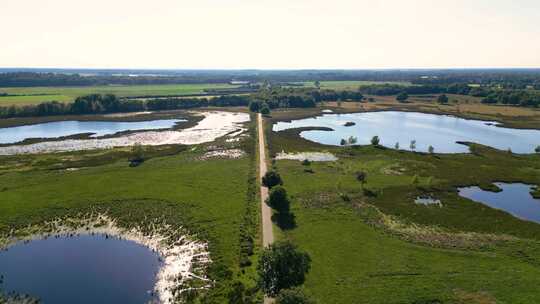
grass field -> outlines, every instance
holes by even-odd
[[[151,158],[138,167],[128,167],[129,150],[123,149],[69,153],[0,157],[0,233],[7,233],[12,229],[95,208],[105,210],[125,221],[136,221],[141,218],[164,218],[186,228],[201,240],[208,241],[212,262],[210,274],[217,283],[206,299],[210,303],[225,303],[233,281],[241,281],[248,287],[254,287],[254,267],[240,268],[240,233],[245,226],[245,217],[248,209],[256,209],[257,204],[247,200],[249,180],[254,173],[254,158],[250,156],[254,147],[250,138],[239,144],[250,154],[239,159],[213,159],[201,160],[207,145],[188,147],[177,146],[148,148],[147,155]],[[257,225],[257,211],[251,220]],[[248,202],[256,205],[248,207]]]
[[[345,90],[357,90],[359,87],[364,86],[376,84],[394,84],[406,86],[412,85],[412,83],[403,81],[321,81],[320,84],[322,89]],[[306,87],[315,87],[314,82],[310,81],[306,82],[299,82]]]
[[[120,86],[122,85],[98,86],[70,87],[33,87],[11,88],[0,88],[0,92],[16,95],[29,95],[27,96],[12,96],[0,97],[0,106],[37,104],[36,103],[47,101],[72,102],[76,97],[95,93],[102,94],[114,94],[121,97],[155,95],[172,95],[195,94],[204,93],[203,89],[233,88],[238,86],[222,83],[224,84],[186,84],[164,85],[132,85]]]
[[[518,156],[478,146],[479,155],[430,155],[370,147],[344,148],[323,146],[303,140],[291,130],[277,133],[268,131],[271,154],[281,151],[331,151],[339,157],[339,161],[330,163],[312,163],[310,172],[298,161],[279,160],[274,164],[284,179],[285,186],[292,197],[292,210],[295,215],[296,228],[280,230],[279,236],[292,240],[313,257],[312,269],[305,284],[305,289],[321,303],[528,303],[538,300],[540,294],[534,286],[540,283],[540,225],[515,218],[508,214],[459,197],[455,189],[459,185],[479,185],[487,188],[492,181],[521,181],[540,185],[540,155]],[[427,192],[441,199],[444,207],[415,205],[414,198]],[[284,112],[274,112],[273,116],[276,121],[302,115],[302,110],[292,114]],[[355,172],[360,170],[367,172],[367,182],[363,188],[355,178]],[[415,174],[420,179],[418,184],[411,183]]]

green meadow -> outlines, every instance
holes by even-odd
[[[121,97],[159,95],[175,95],[198,94],[204,93],[204,89],[212,89],[233,88],[237,86],[224,83],[218,84],[184,84],[162,85],[115,85],[93,86],[69,87],[31,87],[9,88],[0,88],[0,93],[7,93],[11,95],[19,95],[17,96],[8,96],[0,97],[0,106],[36,104],[42,102],[48,101],[71,102],[77,97],[92,94],[114,94]]]
[[[540,185],[540,155],[517,155],[480,146],[475,146],[475,154],[435,155],[392,150],[379,147],[333,147],[316,144],[300,138],[296,129],[276,133],[270,131],[272,121],[285,120],[303,115],[301,110],[295,113],[277,112],[266,126],[270,153],[308,151],[328,151],[340,158],[335,162],[313,162],[307,166],[299,161],[278,160],[273,165],[283,178],[285,187],[291,197],[294,224],[275,228],[280,238],[291,240],[311,255],[313,263],[304,288],[320,303],[533,303],[540,297],[537,287],[540,282],[540,224],[521,220],[506,213],[460,197],[455,187],[467,185],[478,185],[489,190],[493,181],[522,182]],[[441,200],[443,207],[418,205],[414,201],[420,194],[429,194]],[[368,178],[363,185],[355,178],[358,171],[366,172]]]

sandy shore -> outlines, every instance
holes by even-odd
[[[154,223],[144,229],[140,227],[126,229],[118,226],[115,220],[103,214],[90,214],[77,219],[59,219],[34,226],[29,226],[19,231],[13,231],[7,236],[0,236],[0,249],[6,249],[13,244],[51,237],[70,237],[80,235],[102,234],[111,237],[131,241],[144,246],[158,253],[162,260],[162,265],[156,277],[156,283],[154,289],[160,303],[172,303],[183,292],[194,287],[186,287],[191,280],[196,280],[203,283],[198,285],[198,289],[205,289],[210,287],[211,283],[205,274],[206,266],[211,262],[209,256],[206,243],[189,239],[185,232],[163,223]]]

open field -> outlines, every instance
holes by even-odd
[[[304,151],[330,151],[340,159],[335,162],[313,162],[308,168],[298,161],[278,160],[275,166],[284,179],[284,185],[292,197],[292,211],[295,215],[295,226],[284,227],[277,236],[291,240],[310,253],[313,260],[312,270],[308,277],[304,288],[321,303],[529,303],[538,299],[540,295],[534,286],[540,283],[540,225],[515,218],[508,214],[459,197],[454,187],[462,185],[478,185],[487,189],[492,181],[524,182],[540,185],[540,155],[518,156],[478,146],[478,155],[432,155],[369,147],[346,148],[323,146],[298,138],[297,131],[271,132],[269,123],[267,129],[270,153]],[[419,194],[431,194],[442,201],[443,207],[416,205],[413,201]],[[309,109],[292,112],[273,112],[273,120],[285,120],[312,114]],[[363,187],[355,178],[355,172],[361,170],[367,173],[367,181]],[[418,177],[418,184],[413,183],[414,176]]]
[[[77,97],[90,94],[114,94],[121,97],[157,95],[173,95],[196,94],[204,93],[203,89],[210,89],[233,88],[238,87],[227,83],[219,84],[212,84],[187,84],[165,85],[129,85],[123,86],[119,85],[101,86],[67,87],[32,87],[10,88],[0,88],[0,92],[15,95],[27,95],[25,96],[10,96],[0,97],[0,106],[36,104],[42,102],[48,101],[71,102]]]
[[[251,199],[249,186],[255,179],[254,143],[249,136],[240,142],[228,144],[222,141],[194,146],[164,146],[148,148],[146,154],[149,159],[137,167],[130,167],[127,160],[131,155],[130,149],[99,150],[82,152],[0,157],[0,233],[4,234],[14,229],[56,218],[93,210],[106,211],[135,226],[142,218],[165,219],[173,224],[184,227],[197,238],[208,242],[212,263],[209,274],[217,283],[207,296],[208,303],[222,303],[226,301],[233,282],[240,281],[249,288],[253,287],[255,276],[253,267],[240,268],[241,250],[241,233],[247,229],[256,229],[258,204]],[[248,154],[238,159],[222,158],[203,158],[207,150],[230,145],[239,145]],[[255,261],[256,256],[251,256],[250,260]]]

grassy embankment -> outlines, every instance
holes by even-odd
[[[137,225],[160,218],[175,226],[182,226],[199,239],[208,241],[212,262],[209,274],[216,282],[215,287],[206,295],[209,303],[226,303],[234,282],[241,282],[248,288],[253,288],[255,279],[254,266],[240,268],[241,259],[256,261],[258,236],[258,204],[253,201],[255,162],[253,138],[249,137],[238,143],[227,143],[222,140],[212,143],[194,146],[172,146],[148,147],[146,155],[149,159],[137,167],[129,167],[127,159],[132,155],[129,149],[102,150],[68,153],[10,156],[0,156],[0,233],[4,234],[14,229],[60,217],[70,216],[91,211],[105,211],[126,226]],[[207,149],[214,149],[216,145],[223,147],[238,146],[249,154],[239,159],[200,159]],[[243,253],[246,233],[255,239],[255,254],[248,258]]]
[[[312,163],[310,172],[298,161],[277,161],[275,165],[284,179],[285,186],[292,196],[292,211],[295,215],[295,228],[281,231],[278,235],[282,238],[290,238],[313,257],[312,270],[304,287],[321,303],[532,303],[540,297],[536,287],[540,282],[540,225],[517,219],[508,214],[459,197],[455,186],[477,184],[487,189],[493,181],[520,181],[540,185],[540,155],[519,156],[478,146],[478,155],[430,155],[370,147],[344,148],[318,145],[299,138],[294,130],[277,133],[268,131],[270,152],[288,151],[331,151],[339,157],[339,161],[331,163]],[[426,192],[441,200],[444,207],[415,205],[414,198]],[[273,112],[274,119],[278,120],[309,115],[309,111]],[[367,172],[367,182],[363,188],[355,178],[355,172],[360,170]],[[420,183],[413,184],[415,174]]]
[[[237,86],[224,83],[220,84],[212,84],[185,84],[163,85],[116,85],[69,87],[22,87],[4,88],[0,87],[0,92],[18,96],[10,96],[0,97],[0,106],[21,105],[37,104],[48,101],[71,102],[77,97],[92,94],[114,94],[121,97],[157,95],[156,96],[170,95],[173,96],[180,95],[204,93],[204,89],[210,89],[233,88]]]

